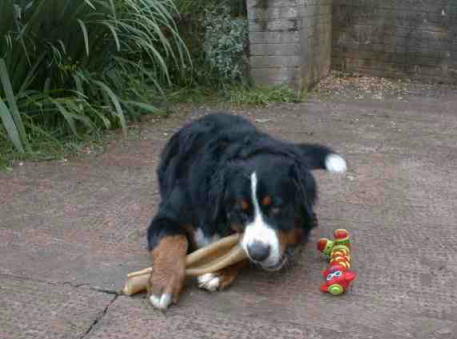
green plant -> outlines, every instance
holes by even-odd
[[[150,103],[161,95],[162,87],[170,85],[169,64],[182,69],[188,62],[188,51],[179,36],[173,16],[177,13],[172,0],[34,0],[1,0],[0,5],[0,140],[12,143],[18,152],[28,152],[33,149],[33,131],[42,130],[41,135],[56,140],[71,133],[75,135],[98,128],[122,127],[126,131],[126,121],[145,111],[155,112],[158,108]]]
[[[258,105],[262,106],[270,103],[281,102],[285,102],[289,103],[294,102],[299,102],[303,101],[303,95],[286,86],[259,87],[237,86],[233,86],[226,93],[227,101],[233,104],[238,105],[246,104],[249,105]]]
[[[303,102],[306,98],[306,92],[297,91],[285,85],[271,86],[255,86],[235,84],[228,84],[222,88],[211,88],[207,86],[202,86],[170,88],[166,91],[166,95],[171,104],[185,103],[202,104],[212,107],[218,107],[222,105],[223,107],[248,105],[257,106],[264,106],[273,103],[294,103]]]
[[[247,32],[246,5],[244,0],[176,0],[176,4],[180,14],[177,22],[180,34],[189,50],[192,59],[193,67],[176,69],[172,67],[171,74],[174,83],[181,87],[201,87],[220,88],[225,86],[229,83],[246,82],[247,77],[246,66],[247,59],[244,50],[247,43]]]
[[[229,8],[232,16],[235,17],[246,17],[246,0],[174,0],[179,13],[182,15],[190,15],[194,16],[203,14],[205,10],[217,7],[218,6],[225,6]]]
[[[233,18],[230,13],[230,8],[227,6],[219,6],[212,10],[207,10],[203,22],[205,29],[203,48],[205,53],[206,60],[223,82],[228,82],[241,81],[246,73],[246,61],[244,57],[247,41],[247,20],[244,18]]]

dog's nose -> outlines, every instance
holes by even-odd
[[[257,241],[256,241],[246,247],[250,258],[255,261],[259,261],[259,262],[264,260],[269,256],[270,252],[270,246],[261,242]]]

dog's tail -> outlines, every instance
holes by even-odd
[[[344,173],[347,169],[347,165],[346,160],[331,149],[325,146],[314,144],[299,144],[298,146],[303,157],[305,157],[306,162],[311,169],[324,169],[330,172],[339,173]]]

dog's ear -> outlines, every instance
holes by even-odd
[[[223,211],[223,206],[225,198],[226,190],[226,186],[227,170],[221,168],[216,171],[213,175],[210,180],[208,195],[208,200],[209,206],[214,206],[213,214],[211,212],[211,222],[215,222],[221,215]]]
[[[295,198],[302,211],[306,224],[315,224],[315,215],[313,210],[314,204],[317,198],[317,189],[315,180],[313,176],[311,175],[310,170],[304,163],[298,162],[291,167],[291,176],[293,181],[296,188],[297,195]]]

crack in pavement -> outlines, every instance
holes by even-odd
[[[109,302],[102,312],[101,312],[96,316],[94,320],[89,327],[85,332],[80,338],[81,339],[86,338],[92,331],[95,327],[103,318],[107,313],[108,312],[110,307],[116,300],[119,296],[118,294],[117,294],[113,296],[113,297]]]
[[[20,276],[15,275],[11,274],[0,273],[0,277],[3,276],[7,278],[11,278],[21,280],[33,282],[42,283],[54,286],[69,286],[75,288],[79,288],[84,287],[97,292],[114,295],[116,296],[123,295],[121,291],[105,289],[91,286],[89,283],[80,283],[76,284],[71,282],[66,281],[62,282],[54,281],[49,281]]]
[[[93,321],[88,328],[79,338],[82,339],[89,335],[94,328],[107,313],[110,307],[122,293],[120,291],[110,290],[94,287],[91,286],[87,283],[81,283],[77,284],[70,282],[59,282],[49,281],[38,279],[34,279],[27,277],[18,276],[10,274],[0,273],[0,277],[11,278],[20,280],[46,284],[53,286],[69,286],[73,288],[87,288],[96,292],[108,294],[113,295],[106,306],[102,311],[98,313]],[[0,285],[0,290],[2,289]]]

